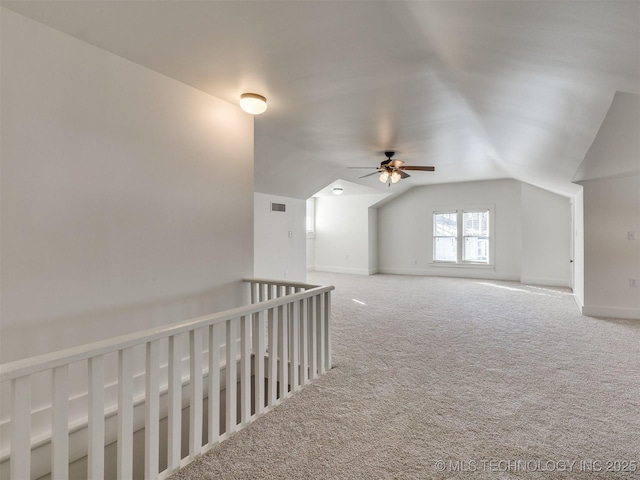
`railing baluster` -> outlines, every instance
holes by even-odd
[[[236,431],[237,421],[237,375],[236,352],[236,345],[238,336],[237,331],[237,319],[227,320],[226,339],[226,401],[225,405],[226,411],[226,434],[228,435]]]
[[[293,357],[294,345],[293,329],[294,317],[294,303],[288,303],[285,307],[286,311],[287,325],[288,362],[287,366],[288,374],[288,382],[290,387],[290,391],[293,392],[296,386],[293,380],[294,376],[293,372],[296,367],[295,361]],[[285,288],[286,295],[290,295],[294,293],[295,287],[289,286]],[[295,376],[297,379],[297,374]]]
[[[157,478],[159,470],[159,375],[160,358],[159,355],[159,339],[146,343],[145,391],[146,398],[145,405],[145,478],[150,479]]]
[[[182,360],[180,344],[181,335],[171,335],[169,339],[168,366],[168,423],[167,468],[168,472],[173,472],[179,468],[181,459],[181,436],[182,414]]]
[[[278,361],[277,357],[278,347],[277,333],[278,331],[276,318],[274,318],[274,308],[268,310],[268,333],[269,347],[268,370],[268,405],[271,406],[275,405],[277,398],[277,367]]]
[[[190,458],[194,458],[200,454],[202,449],[202,403],[203,399],[202,354],[202,338],[200,329],[196,329],[189,332],[190,344],[190,417],[189,440],[189,454]]]
[[[279,378],[280,382],[279,397],[281,399],[287,395],[288,391],[288,322],[287,313],[288,309],[284,306],[277,307],[278,308],[279,352],[280,352],[279,359]]]
[[[94,480],[100,480],[104,478],[104,366],[103,355],[90,358],[88,362],[88,407],[89,411],[88,416],[88,463],[87,478]]]
[[[299,301],[301,331],[300,342],[301,348],[300,352],[301,368],[301,384],[306,385],[309,381],[309,361],[308,354],[309,356],[308,322],[308,299],[303,299]]]
[[[220,324],[209,326],[209,376],[208,413],[208,443],[211,447],[218,442],[220,433],[220,337]]]
[[[309,322],[309,346],[310,368],[310,379],[313,379],[317,377],[317,339],[316,316],[315,303],[317,298],[313,297],[309,297],[308,300]]]
[[[240,389],[241,401],[240,416],[242,424],[246,424],[251,416],[251,349],[250,326],[250,317],[245,315],[241,317],[240,321],[241,337],[240,379]]]
[[[254,304],[258,302],[258,290],[259,286],[260,285],[255,282],[251,282],[250,285],[250,298],[251,304]]]
[[[291,390],[292,392],[298,389],[299,383],[299,321],[300,319],[298,302],[294,302],[289,305],[291,331],[290,332],[291,345],[290,352],[291,376],[290,374]]]
[[[30,375],[12,379],[12,392],[13,410],[11,422],[11,447],[10,480],[22,480],[30,478],[31,458],[31,390]]]
[[[329,371],[332,367],[331,344],[331,328],[330,324],[331,312],[331,292],[329,291],[324,293],[324,317],[325,339],[325,370]]]
[[[52,428],[52,479],[55,480],[68,478],[69,453],[68,436],[68,405],[69,401],[68,378],[68,365],[63,365],[53,369],[53,383]]]
[[[254,392],[255,414],[261,413],[264,409],[265,392],[264,377],[265,339],[264,310],[256,313],[257,317],[255,325],[253,341],[254,347]]]
[[[325,355],[325,335],[324,324],[323,303],[323,299],[321,294],[316,295],[316,299],[315,301],[316,307],[316,318],[318,333],[317,339],[318,343],[318,366],[319,374],[325,373],[325,365],[324,361]]]
[[[133,346],[125,349],[119,350],[118,379],[118,422],[117,449],[117,478],[122,480],[131,479],[133,474],[133,364]]]
[[[251,305],[175,324],[166,329],[151,329],[139,333],[0,366],[1,379],[11,383],[13,401],[10,467],[10,478],[17,480],[29,479],[31,472],[31,374],[52,370],[51,410],[51,478],[68,478],[70,466],[69,421],[71,417],[69,398],[69,364],[88,361],[87,398],[87,478],[102,480],[105,474],[105,432],[110,439],[105,420],[106,397],[105,388],[105,356],[117,353],[117,435],[115,477],[126,480],[133,477],[134,396],[143,393],[134,388],[134,369],[139,367],[137,349],[145,345],[144,425],[144,465],[146,478],[164,478],[219,442],[221,429],[226,428],[226,437],[265,411],[265,404],[274,406],[331,367],[331,287],[319,287],[293,282],[249,280]],[[160,456],[159,446],[165,439],[160,439],[160,346],[166,337],[168,343],[167,470],[159,473]],[[189,457],[182,460],[182,367],[181,344],[189,332],[189,407]],[[208,442],[203,448],[203,337],[205,327],[209,335]],[[221,344],[226,338],[226,419],[220,417],[221,404]],[[271,305],[257,305],[268,300]]]

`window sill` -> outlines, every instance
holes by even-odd
[[[306,238],[309,239],[314,239],[316,235],[314,234],[316,233],[312,233],[308,232],[306,234]]]
[[[495,265],[491,264],[466,263],[442,262],[429,262],[430,267],[460,268],[485,269],[495,269]]]

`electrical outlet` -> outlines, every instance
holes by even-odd
[[[293,234],[292,236],[292,231],[288,231],[288,238],[292,238]]]
[[[633,278],[632,278],[630,279],[629,280],[629,286],[632,287],[638,287],[637,279]]]
[[[286,269],[284,272],[284,278],[287,278],[288,276],[288,272]]]

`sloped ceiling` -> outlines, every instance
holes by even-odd
[[[258,192],[300,198],[310,196],[339,178],[386,192],[390,190],[373,176],[360,180],[363,170],[348,170],[347,166],[377,166],[384,150],[397,150],[397,157],[412,165],[435,165],[436,173],[417,172],[390,188],[397,193],[416,185],[511,177],[569,196],[577,190],[571,181],[600,128],[616,91],[640,94],[640,2],[592,1],[449,1],[308,1],[174,2],[116,1],[1,1],[3,6],[235,104],[243,91],[259,92],[269,99],[269,111],[255,119],[255,188]]]
[[[634,94],[617,92],[615,96],[603,123],[576,174],[573,179],[575,183],[599,178],[640,174],[640,96]]]

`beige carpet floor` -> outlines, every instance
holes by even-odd
[[[486,479],[593,479],[640,478],[640,321],[586,318],[579,314],[569,290],[528,286],[510,282],[384,275],[364,276],[312,273],[309,281],[334,285],[332,321],[334,368],[309,386],[172,477],[177,479]]]

